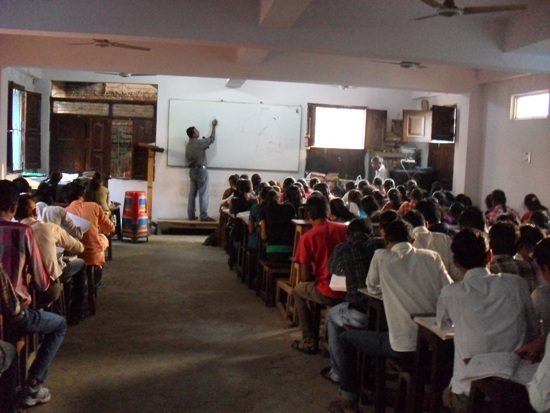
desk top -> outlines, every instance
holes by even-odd
[[[358,291],[367,297],[377,299],[383,301],[383,299],[382,294],[378,294],[372,293],[368,291],[367,287],[363,287],[365,288],[359,288]]]
[[[454,339],[454,331],[445,331],[440,329],[437,325],[436,321],[436,317],[415,317],[414,320],[418,325],[425,328],[436,335],[443,340],[447,340]]]

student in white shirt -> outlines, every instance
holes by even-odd
[[[367,287],[369,292],[382,295],[389,332],[381,332],[362,330],[347,330],[339,335],[338,339],[342,352],[330,356],[340,359],[336,361],[340,369],[339,382],[341,400],[333,401],[329,406],[330,412],[358,413],[358,398],[359,382],[356,365],[358,351],[372,357],[389,357],[404,360],[412,359],[416,350],[418,326],[411,317],[414,314],[434,313],[441,289],[452,282],[439,255],[434,251],[416,249],[411,245],[412,235],[412,225],[398,218],[384,227],[384,237],[387,249],[376,249],[369,269],[367,279]]]
[[[464,378],[467,360],[478,354],[497,352],[513,352],[535,336],[536,328],[535,316],[526,281],[515,274],[490,274],[488,267],[492,257],[486,233],[472,228],[460,231],[454,238],[452,244],[453,260],[463,279],[442,289],[437,305],[437,322],[440,329],[447,330],[454,326],[455,335],[454,340],[455,349],[453,375],[449,388],[445,391],[443,399],[445,405],[455,413],[461,413],[466,411],[470,390],[471,381]]]

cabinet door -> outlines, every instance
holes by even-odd
[[[431,142],[432,117],[432,111],[404,110],[403,113],[403,138],[404,142]]]

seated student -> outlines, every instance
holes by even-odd
[[[491,199],[491,207],[486,211],[487,219],[489,226],[494,225],[497,221],[498,217],[502,215],[509,215],[519,222],[519,215],[517,211],[506,205],[507,201],[505,193],[501,189],[497,189],[492,191],[490,195]]]
[[[362,330],[348,330],[341,333],[338,338],[341,349],[337,362],[340,372],[340,399],[329,404],[329,412],[358,412],[359,379],[357,369],[357,351],[373,358],[388,357],[404,360],[411,360],[416,350],[418,325],[412,320],[412,315],[434,313],[440,290],[451,282],[439,255],[433,251],[417,249],[412,246],[412,226],[400,218],[384,226],[384,238],[387,248],[376,250],[368,271],[367,286],[370,293],[382,295],[389,332],[381,332]]]
[[[3,271],[0,271],[0,286],[2,305],[2,311],[5,318],[6,341],[14,344],[22,337],[28,334],[39,333],[45,335],[34,361],[29,369],[27,379],[21,392],[21,403],[28,406],[49,402],[51,396],[50,391],[42,385],[46,379],[49,368],[62,342],[67,329],[67,325],[63,317],[47,311],[37,311],[29,307],[32,301],[28,288],[29,284],[29,273],[35,288],[39,291],[44,291],[50,286],[51,278],[43,263],[39,248],[33,231],[29,226],[19,223],[11,222],[16,213],[19,196],[15,184],[6,180],[0,180],[0,249],[0,257]]]
[[[286,189],[285,194],[285,203],[291,204],[295,211],[294,218],[299,219],[303,219],[304,211],[304,207],[303,202],[304,198],[302,195],[302,191],[299,184],[293,184]]]
[[[412,210],[403,217],[404,220],[410,223],[413,227],[413,236],[414,240],[413,245],[417,248],[426,249],[437,252],[441,257],[447,271],[453,280],[454,281],[459,281],[459,276],[458,269],[453,265],[451,249],[452,238],[446,234],[442,233],[429,231],[428,224],[419,210]]]
[[[450,225],[457,226],[458,224],[458,218],[460,215],[466,208],[462,203],[459,202],[455,202],[450,205],[448,217],[449,218],[448,223]]]
[[[294,342],[292,347],[297,350],[309,354],[314,354],[318,352],[318,333],[315,328],[311,311],[307,304],[308,301],[331,306],[335,305],[342,301],[345,295],[341,292],[334,292],[330,287],[331,274],[328,268],[328,262],[331,254],[336,245],[346,239],[348,229],[345,225],[328,221],[329,207],[327,199],[319,193],[313,193],[306,202],[306,218],[312,222],[312,228],[300,237],[294,259],[300,266],[300,281],[294,288],[293,293],[296,311],[298,315],[302,339]]]
[[[297,182],[302,184],[302,187],[304,192],[304,196],[306,199],[310,196],[313,191],[306,181],[305,179],[301,178],[297,180]]]
[[[343,188],[339,185],[338,179],[327,179],[326,182],[328,188],[329,194],[330,192],[331,197],[336,197],[340,198],[344,196],[345,192]]]
[[[96,202],[103,210],[107,216],[111,216],[111,211],[109,206],[109,202],[110,194],[109,189],[103,185],[103,179],[101,173],[95,172],[91,181],[86,188],[84,194],[84,200],[88,202]]]
[[[458,225],[460,230],[470,228],[474,228],[486,232],[486,219],[483,213],[479,208],[473,207],[468,207],[462,212],[458,218]]]
[[[530,262],[514,259],[517,249],[516,244],[518,238],[515,225],[509,222],[498,222],[489,229],[489,239],[491,251],[493,256],[489,268],[491,273],[507,273],[516,274],[523,278],[531,285],[534,281],[536,276],[536,272]]]
[[[21,194],[31,194],[32,190],[30,185],[26,179],[22,177],[17,177],[19,178],[15,178],[12,182],[17,186],[18,193]]]
[[[289,203],[280,203],[280,199],[279,195],[276,191],[272,190],[266,193],[265,205],[260,212],[260,220],[261,238],[265,244],[265,253],[268,261],[281,262],[286,262],[290,264],[290,258],[292,254],[295,230],[291,220],[295,218],[295,211],[293,206]]]
[[[345,223],[350,221],[356,217],[346,206],[344,202],[341,198],[334,198],[329,201],[330,216],[329,217],[329,221],[336,222]]]
[[[372,226],[367,219],[356,218],[349,223],[347,240],[339,244],[334,248],[329,261],[329,269],[332,274],[346,276],[346,292],[345,301],[337,305],[330,310],[327,321],[327,330],[331,361],[331,366],[322,370],[321,375],[326,379],[335,383],[339,383],[339,367],[337,362],[339,358],[338,354],[341,350],[339,346],[338,336],[348,327],[357,328],[365,328],[367,321],[367,301],[366,296],[357,290],[366,286],[367,273],[373,256],[376,249],[386,247],[382,237],[372,237]],[[383,235],[383,227],[397,218],[397,214],[390,212],[382,215],[378,230]]]
[[[516,353],[532,363],[541,361],[537,369],[531,382],[527,384],[529,398],[532,406],[537,412],[546,413],[550,411],[550,336],[547,329],[541,336],[518,349]],[[547,237],[538,243],[534,250],[534,256],[544,278],[550,283],[550,237]],[[546,303],[546,311],[550,310],[548,300]],[[544,352],[544,358],[540,361],[542,356]]]
[[[59,183],[63,177],[63,173],[59,171],[52,171],[47,179],[43,181],[45,188],[44,187],[46,201],[45,202],[49,205],[51,205],[62,201],[60,196]]]
[[[262,182],[262,178],[261,177],[258,173],[254,173],[251,177],[252,190],[255,196],[259,195],[260,189],[260,183]]]
[[[40,186],[35,195],[37,216],[37,220],[52,223],[58,225],[66,231],[72,236],[78,239],[81,239],[83,234],[81,228],[75,225],[72,219],[68,215],[66,209],[60,206],[48,205],[46,202],[47,195],[41,190]]]
[[[453,374],[450,385],[446,390],[443,397],[445,406],[455,413],[466,411],[470,389],[471,380],[465,379],[466,361],[476,355],[495,352],[513,352],[533,337],[536,332],[536,320],[526,281],[515,274],[491,274],[488,267],[492,257],[487,236],[484,232],[471,228],[459,232],[454,238],[452,244],[453,260],[462,277],[462,281],[443,288],[437,304],[437,325],[445,331],[454,326],[455,335],[454,340],[455,349]]]
[[[363,198],[362,193],[358,190],[351,190],[348,195],[348,202],[347,206],[350,211],[357,217],[362,218],[367,218],[366,213],[362,210],[361,205],[361,199]]]
[[[234,174],[229,176],[228,180],[229,186],[229,188],[225,189],[223,194],[222,196],[222,200],[220,204],[220,212],[222,208],[229,208],[230,201],[237,192],[237,183],[239,179],[239,175],[238,174]]]
[[[545,237],[544,233],[538,228],[530,224],[522,224],[519,228],[519,236],[516,242],[516,247],[517,253],[513,258],[519,261],[528,262],[536,273],[536,277],[535,280],[528,280],[529,289],[532,293],[536,286],[541,285],[549,285],[539,272],[536,265],[533,254],[536,244]]]
[[[102,277],[102,268],[105,263],[105,256],[104,252],[107,246],[105,243],[105,237],[100,237],[100,231],[107,233],[113,233],[115,229],[114,225],[97,203],[93,202],[84,202],[83,198],[84,194],[84,189],[79,183],[71,182],[65,186],[64,190],[65,200],[69,204],[66,208],[67,212],[88,220],[91,224],[89,228],[84,234],[81,241],[84,246],[84,251],[79,255],[85,262],[87,266],[93,266],[96,268],[95,277],[96,286],[101,284]]]
[[[391,188],[387,193],[388,200],[383,206],[381,210],[384,211],[391,209],[397,211],[400,207],[402,203],[401,196],[400,192],[395,188]]]
[[[360,202],[361,210],[365,213],[366,217],[372,222],[374,222],[373,217],[374,216],[381,213],[380,206],[375,197],[371,195],[367,195],[362,198]]]
[[[446,234],[452,236],[457,232],[450,228],[448,224],[442,221],[442,216],[436,200],[432,198],[429,199],[421,200],[416,204],[416,208],[424,217],[426,221],[428,228],[430,232],[437,232]]]
[[[524,198],[524,204],[528,211],[521,217],[521,223],[526,223],[530,221],[533,214],[538,211],[543,211],[548,213],[548,209],[546,206],[542,205],[539,199],[536,195],[531,193],[532,194],[527,194]]]
[[[229,249],[229,267],[232,269],[236,262],[238,253],[236,246],[237,245],[242,242],[244,233],[246,231],[245,224],[241,219],[237,219],[237,214],[248,211],[257,202],[255,197],[253,197],[252,186],[251,181],[247,179],[239,179],[237,182],[237,191],[229,203],[229,208],[231,215],[235,217],[229,236],[230,238]]]
[[[36,207],[32,195],[20,195],[17,211],[15,217],[20,222],[33,228],[45,266],[54,281],[59,279],[65,286],[71,290],[70,294],[71,298],[69,324],[78,324],[82,316],[82,307],[85,291],[86,264],[83,259],[76,258],[66,262],[57,254],[56,247],[62,247],[67,254],[74,255],[82,253],[85,246],[59,226],[54,224],[36,220]],[[46,302],[55,301],[59,295],[58,290],[53,297],[51,293],[44,296],[37,294],[37,301]],[[53,284],[48,290],[52,290]]]
[[[418,188],[414,188],[410,193],[410,197],[409,195],[410,200],[407,202],[403,202],[398,211],[399,216],[403,216],[408,212],[413,209],[417,209],[417,203],[423,199],[423,191]]]
[[[314,191],[321,193],[327,200],[328,201],[329,201],[334,198],[331,194],[330,195],[329,189],[326,183],[318,183],[313,187]]]
[[[546,235],[550,235],[550,219],[548,214],[547,211],[539,210],[541,211],[535,211],[531,216],[529,222],[530,223],[541,229]]]

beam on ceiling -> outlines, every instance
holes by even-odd
[[[291,28],[313,0],[261,0],[260,6],[259,25],[260,27],[273,28]]]

